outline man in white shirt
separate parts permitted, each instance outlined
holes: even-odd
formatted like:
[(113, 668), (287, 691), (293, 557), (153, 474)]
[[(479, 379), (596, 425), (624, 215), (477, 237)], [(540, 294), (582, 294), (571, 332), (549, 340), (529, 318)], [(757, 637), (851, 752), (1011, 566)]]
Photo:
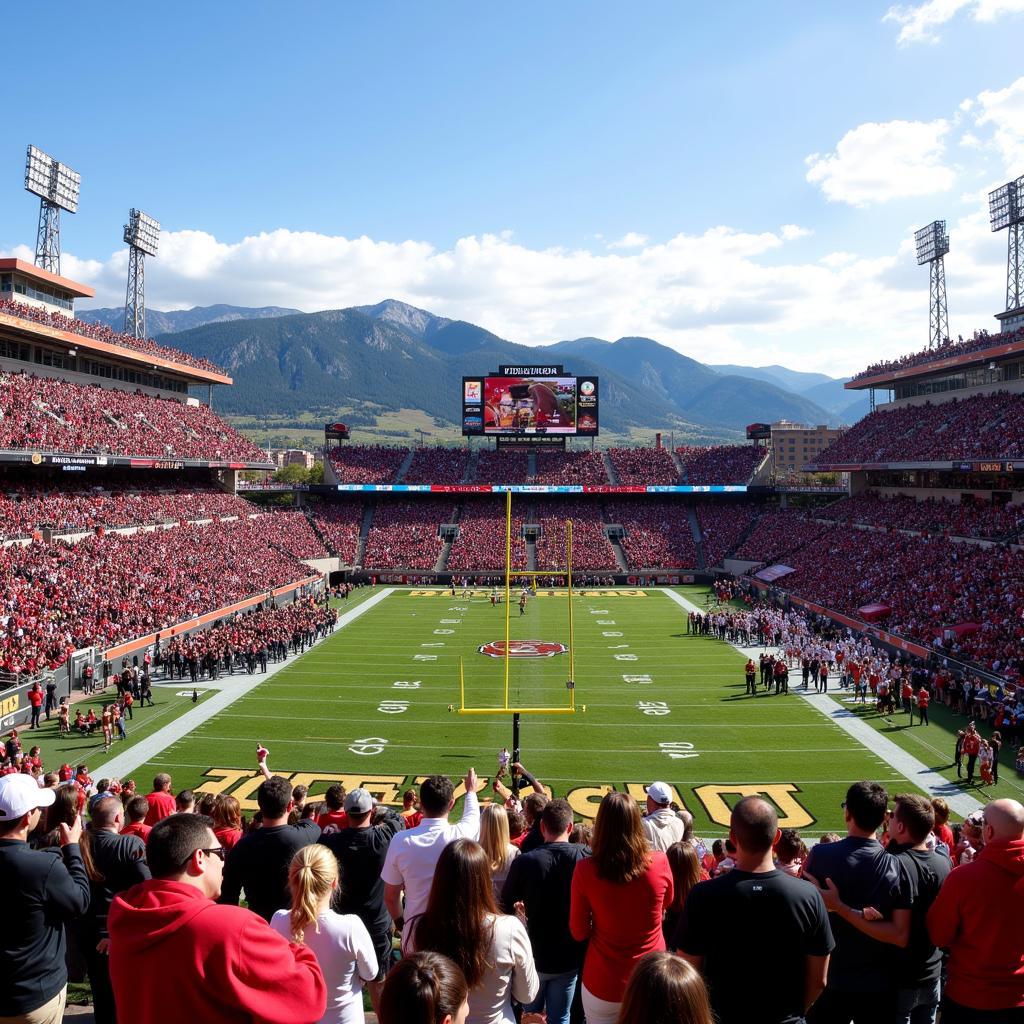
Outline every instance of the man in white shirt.
[(653, 850), (665, 852), (674, 843), (682, 841), (685, 831), (684, 823), (670, 807), (673, 797), (672, 790), (666, 783), (658, 781), (647, 787), (647, 814), (641, 819), (645, 836)]
[[(465, 796), (463, 815), (457, 824), (449, 825), (448, 816), (455, 803), (453, 783), (446, 775), (429, 776), (420, 787), (420, 802), (423, 819), (415, 828), (397, 833), (390, 843), (381, 874), (385, 887), (384, 902), (389, 913), (404, 935), (406, 922), (423, 913), (426, 907), (436, 864), (445, 846), (460, 838), (479, 839), (480, 814), (477, 793), (479, 787), (475, 768), (470, 768), (464, 780)], [(402, 904), (403, 889), (405, 896), (404, 916)]]

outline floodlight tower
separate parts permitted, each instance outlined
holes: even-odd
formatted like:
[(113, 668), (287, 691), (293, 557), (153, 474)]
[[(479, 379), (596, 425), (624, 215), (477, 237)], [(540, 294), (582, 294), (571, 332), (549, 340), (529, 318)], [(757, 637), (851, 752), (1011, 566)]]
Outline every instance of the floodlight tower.
[(124, 226), (124, 240), (129, 246), (129, 264), (124, 327), (124, 332), (138, 338), (146, 338), (145, 291), (145, 255), (156, 256), (159, 243), (160, 223), (134, 207), (130, 212), (129, 223)]
[(918, 265), (929, 264), (930, 272), (929, 307), (929, 348), (936, 348), (942, 345), (949, 336), (948, 316), (944, 267), (944, 257), (949, 251), (949, 239), (946, 229), (946, 222), (938, 220), (915, 232), (915, 239)]
[(79, 203), (81, 175), (65, 165), (60, 163), (33, 145), (28, 145), (25, 178), (25, 189), (38, 196), (41, 200), (35, 259), (36, 266), (59, 275), (61, 271), (60, 260), (60, 209), (75, 214)]
[(1024, 247), (1024, 175), (989, 193), (990, 221), (993, 233), (1008, 228), (1008, 245), (1006, 307), (1003, 314), (996, 315), (1002, 321), (1002, 330), (1013, 330), (1024, 321)]

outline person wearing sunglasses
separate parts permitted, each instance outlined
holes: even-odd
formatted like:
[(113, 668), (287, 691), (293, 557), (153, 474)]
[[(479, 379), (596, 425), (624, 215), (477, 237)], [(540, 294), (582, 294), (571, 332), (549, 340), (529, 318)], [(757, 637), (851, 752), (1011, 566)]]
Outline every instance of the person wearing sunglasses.
[(202, 815), (177, 813), (162, 820), (150, 832), (146, 852), (152, 878), (115, 896), (108, 917), (110, 971), (118, 1017), (136, 1024), (161, 1024), (168, 1021), (208, 1024), (259, 1020), (309, 1024), (320, 1020), (326, 1008), (327, 989), (314, 954), (305, 946), (290, 943), (257, 915), (245, 908), (219, 904), (226, 851), (214, 835), (212, 819)]

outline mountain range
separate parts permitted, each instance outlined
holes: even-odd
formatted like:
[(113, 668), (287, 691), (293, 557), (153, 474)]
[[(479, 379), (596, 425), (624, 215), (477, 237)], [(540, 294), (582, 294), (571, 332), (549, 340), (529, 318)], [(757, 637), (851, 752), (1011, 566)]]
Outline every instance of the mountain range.
[[(476, 325), (439, 316), (393, 299), (374, 304), (308, 314), (276, 307), (253, 309), (223, 305), (168, 312), (147, 311), (148, 324), (161, 342), (227, 367), (236, 384), (217, 395), (218, 412), (245, 417), (293, 416), (308, 412), (329, 416), (348, 409), (350, 422), (371, 422), (378, 410), (418, 409), (444, 424), (460, 422), (459, 377), (492, 371), (502, 362), (558, 362), (576, 374), (597, 374), (601, 379), (601, 420), (603, 429), (626, 435), (634, 428), (672, 430), (704, 439), (734, 439), (748, 422), (786, 419), (810, 424), (852, 422), (867, 412), (867, 399), (843, 390), (844, 380), (775, 366), (705, 365), (647, 337), (624, 337), (613, 342), (589, 337), (530, 347), (507, 341)], [(80, 318), (121, 328), (123, 309), (96, 309), (77, 312)]]

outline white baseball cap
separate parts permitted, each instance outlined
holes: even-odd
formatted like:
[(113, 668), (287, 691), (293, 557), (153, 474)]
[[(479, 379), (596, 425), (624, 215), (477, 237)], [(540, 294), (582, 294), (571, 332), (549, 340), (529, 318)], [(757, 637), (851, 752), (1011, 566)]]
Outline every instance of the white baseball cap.
[(646, 788), (646, 793), (655, 803), (664, 805), (671, 803), (673, 796), (670, 788), (666, 783), (658, 781), (653, 783)]
[(35, 778), (27, 774), (18, 773), (0, 777), (0, 821), (13, 821), (20, 818), (32, 810), (49, 806), (54, 803), (57, 794), (51, 789), (40, 788)]

